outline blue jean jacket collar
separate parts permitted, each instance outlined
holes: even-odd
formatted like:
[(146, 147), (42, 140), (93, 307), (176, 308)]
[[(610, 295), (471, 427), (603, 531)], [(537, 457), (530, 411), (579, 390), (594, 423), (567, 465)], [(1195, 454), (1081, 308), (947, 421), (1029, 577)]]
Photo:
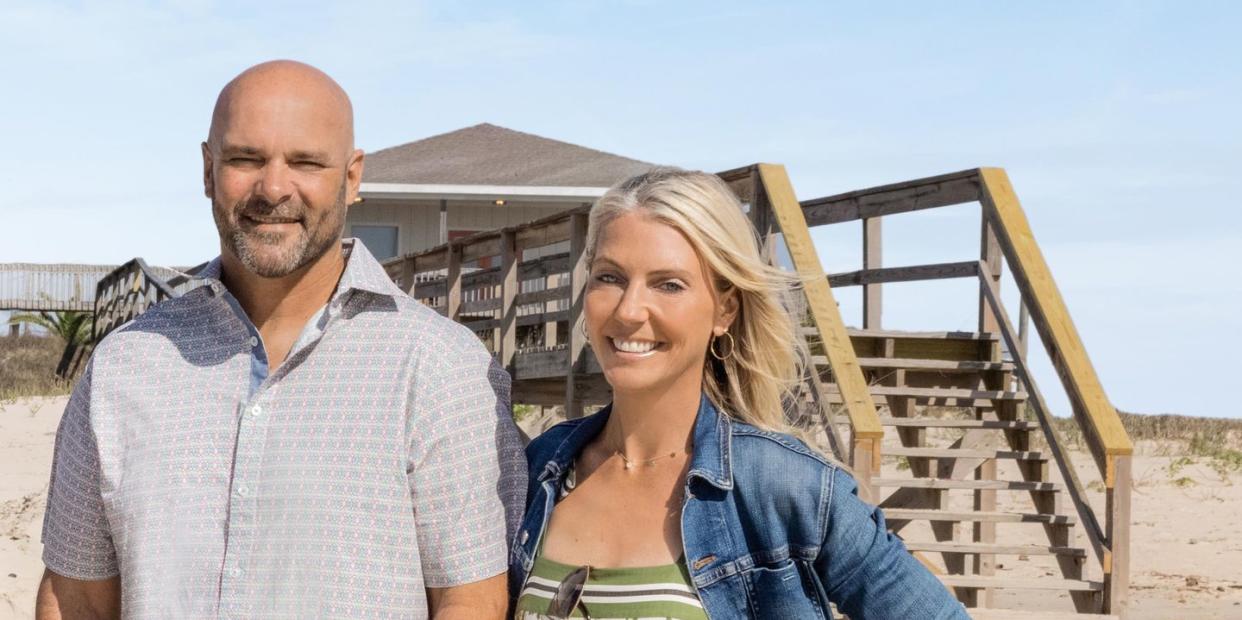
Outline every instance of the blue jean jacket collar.
[[(730, 457), (732, 426), (729, 416), (721, 413), (704, 393), (701, 398), (692, 433), (693, 441), (693, 451), (688, 479), (699, 479), (722, 490), (733, 489), (732, 465)], [(609, 404), (597, 413), (582, 419), (572, 431), (560, 443), (538, 477), (539, 482), (559, 478), (569, 464), (588, 442), (602, 431), (613, 406)]]

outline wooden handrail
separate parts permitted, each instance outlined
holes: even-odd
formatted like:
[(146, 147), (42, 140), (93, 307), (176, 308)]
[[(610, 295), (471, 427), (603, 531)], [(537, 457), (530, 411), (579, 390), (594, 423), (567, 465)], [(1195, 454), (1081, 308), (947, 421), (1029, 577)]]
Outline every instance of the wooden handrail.
[(987, 266), (980, 260), (976, 265), (976, 274), (984, 291), (987, 303), (997, 318), (1001, 334), (1012, 356), (1016, 370), (1028, 394), (1039, 423), (1047, 439), (1049, 450), (1065, 481), (1068, 493), (1084, 526), (1087, 537), (1099, 560), (1103, 563), (1105, 533), (1086, 499), (1085, 493), (1071, 461), (1065, 452), (1059, 435), (1052, 423), (1052, 416), (1025, 359), (1025, 355), (1020, 351), (1018, 334), (1004, 307), (995, 284), (987, 275)]
[(815, 226), (859, 220), (971, 202), (978, 199), (979, 183), (974, 169), (849, 192), (805, 201), (801, 203), (808, 225)]
[(982, 188), (980, 199), (986, 219), (995, 230), (1003, 252), (1029, 310), (1031, 318), (1070, 397), (1074, 416), (1084, 429), (1088, 444), (1103, 474), (1106, 487), (1112, 488), (1117, 480), (1112, 456), (1133, 454), (1133, 445), (1115, 409), (1109, 401), (1043, 256), (1035, 240), (1029, 224), (1004, 170), (997, 168), (981, 168), (979, 172)]
[[(147, 296), (154, 292), (155, 302), (179, 296), (174, 287), (166, 282), (140, 257), (136, 257), (119, 266), (101, 279), (97, 284), (92, 321), (92, 332), (95, 341), (101, 339), (115, 328), (145, 311), (148, 305)], [(117, 288), (120, 283), (131, 277), (135, 280), (128, 291)], [(121, 308), (119, 312), (114, 312), (122, 299), (130, 299), (132, 303)], [(189, 279), (182, 276), (174, 278), (179, 284)], [(193, 271), (197, 271), (206, 264), (196, 267)]]
[(862, 286), (873, 284), (890, 283), (974, 277), (977, 270), (976, 261), (965, 261), (963, 262), (933, 264), (861, 270), (827, 275), (831, 287)]
[(809, 233), (809, 229), (784, 167), (773, 164), (758, 164), (759, 178), (769, 206), (778, 223), (793, 264), (801, 279), (811, 316), (819, 333), (842, 398), (853, 433), (855, 456), (853, 465), (861, 486), (869, 491), (870, 472), (876, 468), (884, 432), (865, 378)]

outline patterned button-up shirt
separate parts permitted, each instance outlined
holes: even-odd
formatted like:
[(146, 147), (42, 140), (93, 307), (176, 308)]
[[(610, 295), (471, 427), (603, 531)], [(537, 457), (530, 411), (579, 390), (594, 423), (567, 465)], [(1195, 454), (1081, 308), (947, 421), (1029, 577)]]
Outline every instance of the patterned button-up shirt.
[(159, 304), (100, 342), (67, 407), (58, 432), (44, 531), (44, 562), (54, 573), (93, 581), (120, 575), (123, 613), (128, 618), (426, 618), (426, 587), (446, 587), (481, 580), (506, 571), (508, 543), (523, 509), (527, 469), (509, 407), (509, 378), (471, 332), (402, 294), (363, 245), (346, 241), (347, 267), (328, 305), (306, 327), (284, 363), (270, 375), (261, 336), (221, 282), (218, 258), (200, 276), (204, 286)]

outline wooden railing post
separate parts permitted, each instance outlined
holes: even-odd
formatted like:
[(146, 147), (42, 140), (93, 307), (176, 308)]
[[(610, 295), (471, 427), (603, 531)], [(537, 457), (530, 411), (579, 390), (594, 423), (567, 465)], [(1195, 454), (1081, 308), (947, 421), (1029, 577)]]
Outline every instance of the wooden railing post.
[(1020, 302), (1019, 313), (1018, 340), (1020, 353), (1024, 357), (1027, 355), (1029, 346), (1029, 313), (1024, 299)]
[(586, 239), (588, 218), (586, 213), (575, 213), (570, 216), (569, 285), (570, 290), (569, 305), (569, 317), (567, 323), (567, 354), (568, 360), (566, 376), (566, 416), (571, 419), (583, 416), (583, 401), (577, 381), (578, 374), (582, 371), (583, 353), (587, 345), (581, 324), (583, 317), (583, 294), (585, 290), (587, 278), (586, 249)]
[(408, 294), (413, 294), (416, 279), (415, 272), (415, 260), (413, 256), (408, 256), (402, 259), (401, 266), (400, 282), (397, 285)]
[(751, 192), (751, 198), (748, 214), (760, 240), (767, 240), (769, 236), (774, 230), (774, 223), (771, 216), (771, 206), (764, 192), (759, 191), (762, 184), (758, 168), (752, 168), (749, 174), (749, 180)]
[(860, 437), (856, 431), (852, 436), (850, 458), (850, 465), (854, 477), (859, 487), (859, 497), (868, 502), (878, 503), (879, 499), (872, 484), (873, 472), (873, 463), (879, 459), (878, 445), (880, 441), (866, 437)]
[(462, 298), (462, 286), (461, 247), (451, 242), (447, 252), (446, 286), (445, 315), (450, 319), (456, 321), (460, 319), (460, 309)]
[[(1000, 246), (995, 232), (986, 216), (983, 216), (981, 227), (981, 245), (980, 260), (987, 270), (982, 276), (990, 279), (998, 291), (1000, 286), (1002, 270), (1002, 258)], [(986, 333), (996, 333), (999, 327), (998, 322), (987, 301), (985, 291), (981, 288), (979, 292), (978, 309), (978, 331)]]
[(1110, 455), (1110, 479), (1106, 479), (1107, 549), (1104, 565), (1105, 595), (1105, 613), (1126, 617), (1130, 562), (1130, 519), (1132, 476), (1132, 457), (1128, 455)]
[[(882, 218), (878, 217), (863, 218), (863, 271), (882, 268)], [(882, 283), (868, 283), (863, 285), (863, 323), (864, 329), (881, 329), (882, 321)]]
[[(549, 320), (544, 323), (543, 338), (543, 343), (545, 347), (550, 348), (556, 347), (559, 341), (558, 327), (556, 320)], [(540, 280), (540, 285), (544, 291), (561, 286), (561, 282), (563, 274), (557, 273), (550, 273), (543, 276)], [(550, 299), (543, 304), (544, 312), (550, 315), (560, 311), (560, 306), (561, 300), (557, 299)]]
[(501, 235), (501, 265), (500, 282), (501, 292), (500, 325), (497, 336), (497, 349), (499, 363), (511, 373), (515, 370), (513, 366), (516, 349), (517, 313), (516, 297), (519, 291), (518, 267), (521, 253), (517, 246), (517, 236), (515, 231), (506, 229)]

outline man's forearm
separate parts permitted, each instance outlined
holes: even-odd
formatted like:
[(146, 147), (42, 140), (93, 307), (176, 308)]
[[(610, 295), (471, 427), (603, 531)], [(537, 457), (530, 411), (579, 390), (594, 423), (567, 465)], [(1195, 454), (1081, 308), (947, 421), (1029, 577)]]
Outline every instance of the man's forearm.
[(97, 581), (86, 581), (73, 579), (59, 575), (46, 569), (38, 589), (35, 610), (35, 620), (118, 620), (121, 616), (120, 593), (120, 581), (118, 577)]

